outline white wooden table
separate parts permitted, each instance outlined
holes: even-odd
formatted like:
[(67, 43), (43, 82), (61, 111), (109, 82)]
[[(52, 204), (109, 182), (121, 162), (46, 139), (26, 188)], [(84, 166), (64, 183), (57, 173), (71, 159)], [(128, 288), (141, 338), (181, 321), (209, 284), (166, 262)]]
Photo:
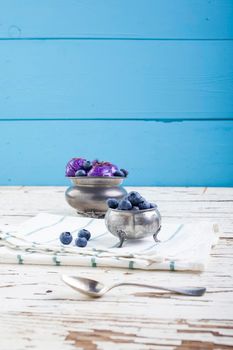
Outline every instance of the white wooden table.
[[(0, 350), (45, 349), (61, 349), (110, 350), (119, 349), (124, 350), (185, 349), (233, 349), (233, 189), (225, 188), (137, 188), (145, 197), (158, 203), (164, 221), (181, 220), (185, 222), (189, 221), (211, 219), (219, 223), (222, 233), (218, 244), (212, 252), (207, 271), (203, 273), (189, 273), (127, 270), (52, 266), (0, 265)], [(0, 225), (17, 224), (40, 212), (63, 213), (75, 215), (73, 210), (64, 201), (64, 187), (0, 187)], [(142, 281), (159, 284), (187, 285), (202, 285), (207, 287), (207, 293), (202, 297), (190, 297), (131, 287), (116, 288), (100, 299), (90, 300), (64, 285), (60, 279), (62, 273), (76, 273), (87, 276), (93, 276), (103, 281), (110, 281), (119, 276), (127, 276), (130, 281)]]

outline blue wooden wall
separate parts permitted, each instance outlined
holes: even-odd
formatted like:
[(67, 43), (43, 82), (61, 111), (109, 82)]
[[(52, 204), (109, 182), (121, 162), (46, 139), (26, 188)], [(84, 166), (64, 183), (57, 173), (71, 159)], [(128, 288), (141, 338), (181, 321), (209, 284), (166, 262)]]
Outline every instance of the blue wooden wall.
[(109, 160), (130, 170), (128, 185), (233, 186), (233, 0), (42, 0), (38, 1), (24, 0), (0, 0), (0, 185), (68, 185), (64, 172), (66, 161), (75, 156), (85, 156), (91, 159), (97, 158)]

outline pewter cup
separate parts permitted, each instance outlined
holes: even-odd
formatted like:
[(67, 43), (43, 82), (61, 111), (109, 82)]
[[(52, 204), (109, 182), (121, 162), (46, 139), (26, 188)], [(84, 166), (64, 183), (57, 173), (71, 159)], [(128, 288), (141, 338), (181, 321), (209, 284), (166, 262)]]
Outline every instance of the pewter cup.
[(74, 208), (78, 213), (88, 217), (99, 218), (104, 217), (105, 214), (108, 208), (106, 201), (109, 198), (115, 198), (118, 200), (122, 199), (127, 193), (125, 189), (120, 186), (124, 179), (119, 177), (69, 177), (74, 185), (70, 187), (66, 190), (65, 195), (66, 200), (70, 206)]
[(140, 239), (145, 237), (152, 236), (156, 242), (158, 242), (157, 235), (161, 228), (161, 216), (157, 208), (150, 208), (152, 209), (140, 210), (126, 210), (108, 209), (108, 210), (105, 216), (105, 223), (109, 231), (114, 235), (120, 239), (119, 248), (123, 245), (124, 241), (128, 239)]

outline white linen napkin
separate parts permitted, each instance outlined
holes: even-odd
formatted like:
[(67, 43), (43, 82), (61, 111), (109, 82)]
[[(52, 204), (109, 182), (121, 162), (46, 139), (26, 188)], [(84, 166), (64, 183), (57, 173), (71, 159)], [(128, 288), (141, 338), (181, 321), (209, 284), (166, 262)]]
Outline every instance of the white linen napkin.
[[(103, 219), (94, 219), (83, 217), (64, 216), (44, 213), (41, 213), (36, 216), (21, 224), (16, 227), (10, 226), (6, 232), (5, 227), (0, 233), (0, 263), (38, 264), (53, 265), (64, 265), (101, 267), (114, 267), (134, 269), (157, 270), (170, 270), (174, 271), (178, 270), (201, 271), (205, 269), (211, 249), (212, 245), (217, 242), (218, 234), (218, 225), (210, 222), (195, 222), (187, 224), (180, 223), (163, 224), (159, 235), (160, 243), (155, 243), (152, 237), (139, 240), (127, 240), (122, 248), (115, 248), (119, 240), (110, 233), (107, 230)], [(85, 248), (81, 248), (74, 245), (74, 238), (70, 245), (65, 246), (60, 243), (59, 236), (62, 231), (70, 231), (75, 239), (77, 232), (82, 228), (86, 228), (90, 231), (92, 235), (90, 240)]]

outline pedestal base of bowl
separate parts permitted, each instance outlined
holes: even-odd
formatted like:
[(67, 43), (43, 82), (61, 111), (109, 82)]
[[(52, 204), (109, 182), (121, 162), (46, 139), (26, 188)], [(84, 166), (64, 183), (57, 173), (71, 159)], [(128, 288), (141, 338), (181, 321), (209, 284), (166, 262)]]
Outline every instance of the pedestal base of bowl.
[[(123, 230), (119, 230), (118, 232), (117, 230), (117, 234), (119, 239), (119, 245), (118, 243), (117, 248), (121, 248), (123, 245), (125, 241), (126, 243), (127, 239), (127, 235)], [(161, 227), (161, 225), (158, 230), (153, 234), (153, 238), (155, 242), (155, 243), (159, 243), (161, 241), (157, 238), (159, 231), (160, 233)]]
[(87, 217), (94, 218), (103, 218), (105, 217), (105, 213), (107, 212), (90, 211), (85, 211), (87, 212), (77, 210), (77, 214)]

